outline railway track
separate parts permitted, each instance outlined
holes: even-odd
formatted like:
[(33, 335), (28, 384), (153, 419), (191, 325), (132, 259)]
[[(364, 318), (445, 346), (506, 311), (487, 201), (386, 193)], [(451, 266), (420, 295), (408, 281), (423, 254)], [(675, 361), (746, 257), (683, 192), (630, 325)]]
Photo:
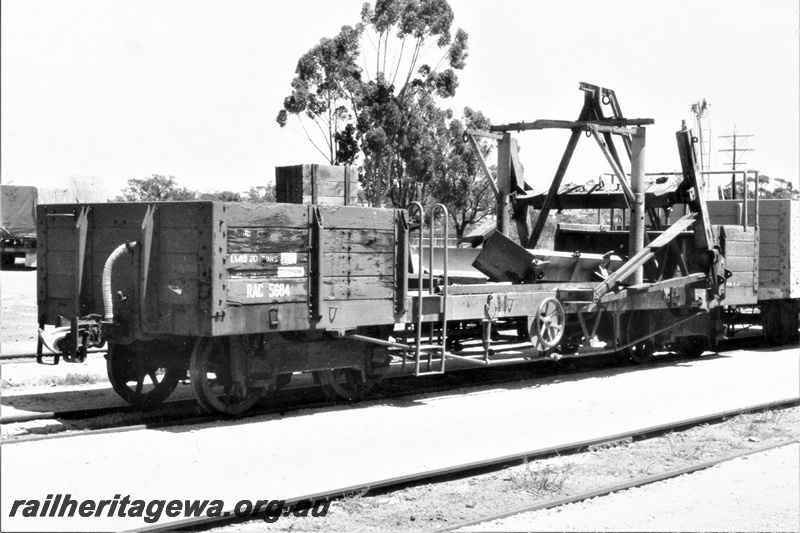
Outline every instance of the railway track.
[[(469, 369), (433, 379), (427, 378), (404, 377), (388, 380), (380, 384), (369, 399), (391, 399), (423, 394), (446, 392), (474, 386), (510, 383), (532, 379), (530, 365), (520, 364), (489, 369)], [(62, 438), (79, 435), (91, 435), (201, 424), (232, 418), (202, 412), (194, 399), (166, 401), (156, 411), (141, 413), (141, 417), (105, 428), (79, 431), (69, 431), (37, 435), (25, 435), (4, 439), (3, 444)], [(322, 394), (317, 386), (309, 387), (287, 387), (268, 400), (235, 419), (242, 420), (268, 415), (284, 414), (305, 409), (317, 409), (340, 405), (341, 402), (322, 399)], [(84, 409), (55, 412), (27, 413), (0, 418), (0, 426), (42, 420), (57, 420), (74, 421), (106, 415), (138, 413), (132, 406), (116, 406), (93, 409)], [(534, 377), (545, 378), (562, 374), (572, 374), (589, 371), (603, 365), (601, 361), (588, 359), (588, 366), (566, 370), (562, 366), (545, 363), (535, 366), (540, 372)]]
[[(16, 363), (36, 363), (37, 354), (34, 352), (27, 352), (23, 353), (18, 353), (4, 354), (0, 355), (0, 360), (3, 364)], [(104, 348), (93, 349), (86, 350), (91, 357), (94, 354), (104, 354), (108, 351)], [(44, 355), (47, 361), (48, 360), (52, 359), (53, 355), (52, 353), (45, 351)]]
[(433, 530), (441, 533), (459, 530), (463, 528), (497, 520), (524, 513), (553, 508), (579, 502), (625, 490), (650, 484), (706, 469), (731, 460), (768, 451), (777, 448), (800, 442), (798, 439), (770, 444), (728, 455), (711, 460), (680, 468), (676, 468), (660, 474), (642, 477), (622, 483), (607, 486), (566, 497), (553, 499), (540, 503), (522, 506), (479, 518), (462, 522), (446, 527)]
[[(107, 415), (135, 413), (139, 412), (135, 407), (128, 405), (122, 406), (114, 406), (51, 412), (28, 412), (6, 416), (0, 418), (0, 425), (4, 425), (29, 422), (41, 420), (79, 420)], [(163, 403), (158, 412), (159, 416), (170, 412), (182, 407), (191, 407), (197, 404), (192, 400), (175, 400)]]
[[(317, 501), (336, 499), (355, 493), (362, 495), (387, 492), (414, 484), (432, 483), (456, 476), (464, 476), (515, 465), (521, 462), (559, 455), (572, 454), (615, 443), (639, 441), (664, 435), (671, 432), (685, 430), (699, 425), (716, 423), (742, 414), (800, 406), (800, 396), (718, 412), (700, 417), (686, 419), (671, 423), (645, 427), (629, 432), (605, 435), (599, 438), (566, 443), (557, 446), (535, 449), (520, 453), (460, 464), (452, 467), (417, 472), (413, 474), (388, 478), (362, 485), (350, 485), (322, 493), (306, 494), (301, 497), (284, 500), (287, 507), (305, 500)], [(464, 527), (524, 512), (553, 507), (667, 479), (706, 468), (741, 456), (760, 452), (796, 442), (796, 439), (757, 448), (653, 475), (640, 477), (621, 484), (611, 485), (565, 498), (561, 498), (534, 505), (520, 507), (447, 527), (436, 531), (452, 531)], [(224, 510), (221, 517), (196, 517), (137, 529), (137, 531), (157, 531), (194, 530), (241, 521), (243, 517), (236, 517), (233, 508)]]
[[(436, 378), (424, 378), (406, 377), (387, 379), (380, 384), (369, 399), (394, 399), (418, 394), (446, 392), (481, 385), (493, 385), (523, 381), (534, 378), (543, 379), (560, 375), (569, 375), (625, 366), (613, 357), (586, 357), (573, 359), (567, 364), (545, 361), (487, 368), (471, 368)], [(29, 434), (3, 439), (4, 443), (24, 442), (68, 437), (78, 435), (99, 434), (201, 424), (229, 418), (203, 412), (194, 399), (181, 399), (166, 402), (153, 412), (141, 412), (130, 405), (59, 411), (29, 412), (0, 417), (0, 426), (50, 420), (63, 421), (80, 421), (108, 415), (132, 415), (128, 420), (115, 420), (105, 428), (56, 432), (44, 434)], [(288, 413), (302, 409), (331, 407), (339, 402), (328, 400), (321, 400), (318, 386), (296, 387), (290, 386), (236, 419), (243, 420), (260, 416)], [(761, 336), (749, 336), (727, 340), (719, 351), (747, 348), (763, 344)], [(666, 354), (646, 367), (671, 364), (682, 358), (676, 354)]]

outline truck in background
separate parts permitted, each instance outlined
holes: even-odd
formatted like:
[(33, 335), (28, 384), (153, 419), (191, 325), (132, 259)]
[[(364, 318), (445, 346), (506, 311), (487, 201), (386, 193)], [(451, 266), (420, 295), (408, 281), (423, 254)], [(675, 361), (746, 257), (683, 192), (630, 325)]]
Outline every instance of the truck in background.
[(36, 231), (36, 207), (41, 204), (54, 204), (100, 202), (107, 201), (105, 186), (102, 178), (94, 177), (74, 176), (67, 179), (65, 185), (60, 187), (14, 184), (0, 184), (0, 249), (3, 269), (12, 266), (18, 258), (24, 258), (26, 268), (36, 266), (36, 252), (37, 248)]

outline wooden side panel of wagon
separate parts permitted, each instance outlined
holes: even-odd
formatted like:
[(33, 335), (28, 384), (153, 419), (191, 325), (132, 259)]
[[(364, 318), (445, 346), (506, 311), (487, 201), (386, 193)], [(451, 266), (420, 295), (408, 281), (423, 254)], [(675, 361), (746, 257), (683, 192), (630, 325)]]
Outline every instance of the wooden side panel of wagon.
[(403, 264), (399, 257), (405, 250), (400, 250), (401, 240), (397, 238), (398, 211), (387, 209), (327, 206), (319, 208), (323, 227), (323, 257), (321, 273), (323, 277), (323, 294), (320, 313), (320, 326), (329, 329), (346, 329), (361, 325), (378, 325), (394, 323), (396, 298), (402, 298), (397, 291), (397, 265)]
[(212, 331), (214, 335), (245, 334), (309, 329), (312, 325), (309, 319), (309, 206), (281, 204), (214, 204), (214, 242)]
[(146, 284), (142, 329), (150, 333), (167, 333), (177, 335), (209, 335), (211, 331), (213, 268), (213, 205), (209, 202), (182, 202), (176, 203), (154, 204), (152, 248), (148, 257), (142, 250), (143, 271), (148, 274), (142, 281)]
[[(65, 205), (46, 205), (39, 208), (40, 250), (44, 268), (39, 268), (38, 295), (40, 314), (44, 323), (57, 324), (60, 317), (84, 316), (104, 313), (102, 278), (106, 260), (117, 247), (126, 243), (136, 243), (128, 254), (121, 256), (114, 265), (111, 280), (112, 300), (115, 319), (147, 334), (210, 335), (211, 279), (210, 261), (212, 254), (211, 215), (212, 203), (165, 203), (137, 203)], [(75, 297), (80, 284), (78, 307)]]
[(214, 294), (213, 335), (318, 329), (344, 329), (367, 325), (394, 323), (396, 233), (396, 211), (351, 207), (286, 204), (259, 205), (215, 204), (215, 255)]
[[(756, 285), (758, 300), (800, 298), (800, 201), (784, 199), (759, 200), (758, 271), (758, 281)], [(742, 201), (710, 201), (707, 202), (712, 225), (741, 225)], [(748, 226), (755, 226), (755, 201), (748, 201)]]

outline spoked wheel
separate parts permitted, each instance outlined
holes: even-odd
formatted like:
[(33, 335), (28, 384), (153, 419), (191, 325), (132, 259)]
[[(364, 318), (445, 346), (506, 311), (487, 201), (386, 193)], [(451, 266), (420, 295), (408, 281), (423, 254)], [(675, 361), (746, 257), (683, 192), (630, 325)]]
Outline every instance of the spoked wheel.
[(541, 302), (532, 320), (530, 336), (532, 343), (535, 338), (543, 350), (547, 350), (556, 347), (560, 342), (563, 336), (565, 329), (566, 317), (564, 309), (560, 302), (556, 298), (548, 297)]
[(330, 400), (336, 400), (355, 401), (363, 399), (366, 394), (371, 390), (375, 382), (375, 380), (365, 379), (362, 372), (358, 369), (354, 368), (338, 368), (340, 369), (324, 370), (315, 372), (315, 381), (318, 381), (321, 386), (326, 397)]
[(132, 345), (110, 344), (107, 355), (107, 371), (110, 382), (114, 391), (128, 403), (142, 410), (150, 410), (159, 406), (174, 390), (184, 374), (184, 370), (178, 368), (164, 367), (148, 361), (142, 348)]
[(228, 340), (218, 337), (198, 339), (192, 353), (190, 367), (190, 377), (193, 390), (197, 400), (203, 408), (209, 411), (229, 415), (238, 415), (250, 409), (258, 400), (262, 393), (259, 389), (247, 388), (245, 392), (238, 391), (231, 377), (231, 360)]
[[(625, 340), (625, 344), (649, 335), (654, 331), (654, 326), (653, 322), (654, 316), (650, 313), (642, 311), (643, 312), (628, 313), (627, 320)], [(644, 364), (648, 362), (653, 358), (655, 351), (655, 338), (651, 336), (640, 341), (623, 350), (622, 354), (636, 364)]]

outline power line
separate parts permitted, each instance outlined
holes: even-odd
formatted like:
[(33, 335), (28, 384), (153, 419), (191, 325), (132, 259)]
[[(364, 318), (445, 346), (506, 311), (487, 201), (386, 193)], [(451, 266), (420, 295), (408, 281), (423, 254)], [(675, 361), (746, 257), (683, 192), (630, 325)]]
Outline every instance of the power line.
[[(732, 148), (717, 150), (720, 152), (730, 152), (730, 162), (723, 164), (732, 166), (732, 193), (732, 198), (736, 199), (735, 175), (736, 168), (748, 164), (741, 160), (742, 152), (750, 152), (754, 150), (745, 147), (748, 138), (753, 137), (753, 135), (748, 135), (738, 134), (734, 125), (734, 130), (733, 135), (718, 137), (721, 139), (728, 139)], [(744, 180), (743, 187), (746, 187), (746, 180)]]
[(732, 170), (736, 170), (737, 166), (748, 164), (740, 160), (741, 152), (748, 152), (754, 150), (742, 146), (746, 143), (746, 139), (754, 135), (746, 135), (738, 134), (734, 128), (733, 135), (718, 137), (721, 139), (733, 139), (730, 142), (732, 147), (729, 149), (722, 149), (717, 151), (722, 152), (731, 152), (731, 162), (723, 164), (732, 166)]

